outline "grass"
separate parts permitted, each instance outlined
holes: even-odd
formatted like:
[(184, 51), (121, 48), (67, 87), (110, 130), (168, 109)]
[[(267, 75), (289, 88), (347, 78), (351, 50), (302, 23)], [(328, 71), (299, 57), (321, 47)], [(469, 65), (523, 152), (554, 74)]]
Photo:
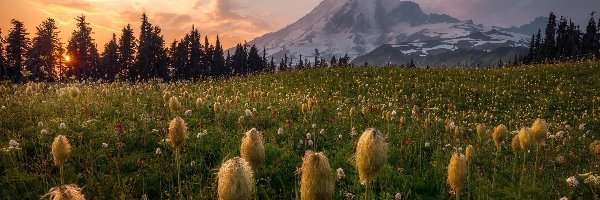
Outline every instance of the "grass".
[[(462, 190), (460, 199), (556, 199), (562, 197), (593, 199), (592, 195), (600, 192), (580, 179), (578, 186), (569, 187), (564, 179), (582, 173), (599, 172), (600, 159), (590, 155), (588, 145), (600, 136), (600, 62), (579, 62), (562, 64), (527, 66), (499, 69), (433, 69), (349, 68), (321, 69), (233, 78), (219, 81), (164, 83), (56, 83), (36, 84), (3, 84), (0, 90), (0, 130), (0, 147), (7, 147), (10, 139), (20, 142), (20, 150), (0, 151), (0, 196), (9, 199), (37, 199), (51, 188), (60, 184), (59, 168), (53, 165), (49, 146), (57, 134), (66, 135), (73, 146), (72, 156), (64, 166), (64, 183), (77, 183), (88, 198), (140, 199), (145, 194), (151, 199), (175, 198), (180, 188), (185, 199), (217, 199), (216, 174), (221, 162), (238, 155), (242, 134), (253, 126), (264, 134), (266, 157), (264, 167), (255, 174), (257, 199), (298, 199), (300, 176), (294, 172), (301, 166), (305, 150), (323, 151), (328, 158), (332, 169), (343, 168), (346, 178), (336, 182), (334, 199), (344, 199), (351, 194), (364, 199), (364, 187), (358, 183), (358, 173), (353, 164), (353, 146), (364, 129), (374, 126), (386, 134), (390, 145), (389, 158), (379, 177), (369, 188), (369, 194), (381, 199), (391, 199), (398, 193), (409, 199), (453, 199), (446, 180), (447, 166), (454, 150), (463, 151), (470, 143), (477, 151), (470, 167), (469, 185)], [(522, 126), (530, 126), (536, 118), (547, 119), (551, 133), (565, 131), (565, 137), (547, 140), (541, 149), (535, 187), (532, 178), (535, 151), (513, 154), (510, 148), (510, 139)], [(174, 114), (183, 118), (189, 126), (190, 137), (181, 149), (181, 188), (177, 187), (177, 176), (173, 150), (165, 140), (171, 115), (167, 103), (162, 100), (164, 90), (177, 96), (183, 107)], [(486, 123), (490, 128), (503, 123), (510, 131), (498, 153), (495, 187), (491, 190), (496, 149), (489, 133), (480, 142), (475, 131), (477, 123)], [(513, 177), (515, 162), (527, 166), (522, 189)], [(453, 134), (445, 132), (445, 120), (452, 120), (462, 131), (458, 142)], [(80, 97), (72, 98), (67, 94), (70, 86), (81, 89)], [(306, 113), (301, 113), (302, 105), (313, 101), (312, 109)], [(220, 95), (222, 109), (215, 111), (212, 106)], [(241, 116), (245, 116), (246, 108), (257, 112), (238, 121)], [(554, 160), (563, 155), (567, 163), (561, 164)], [(308, 145), (307, 132), (312, 134), (313, 146)], [(384, 112), (396, 112), (387, 122)], [(356, 128), (358, 135), (350, 135), (352, 127)], [(196, 106), (197, 98), (202, 98), (202, 105)], [(400, 117), (405, 117), (405, 123), (400, 127)], [(424, 128), (428, 115), (432, 121)], [(191, 115), (184, 115), (185, 110), (192, 110)], [(59, 129), (61, 123), (67, 124), (65, 129)], [(277, 134), (280, 127), (284, 130), (282, 135)], [(40, 134), (44, 128), (49, 134)], [(352, 106), (356, 110), (349, 115)]]

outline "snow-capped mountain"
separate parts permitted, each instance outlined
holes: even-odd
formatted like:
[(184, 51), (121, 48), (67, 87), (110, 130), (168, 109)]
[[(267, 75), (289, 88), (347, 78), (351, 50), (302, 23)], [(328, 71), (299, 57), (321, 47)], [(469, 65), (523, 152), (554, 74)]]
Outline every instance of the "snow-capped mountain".
[(403, 49), (403, 53), (412, 54), (427, 55), (440, 49), (453, 51), (459, 49), (477, 49), (490, 51), (498, 47), (523, 47), (527, 45), (531, 36), (523, 34), (475, 24), (470, 20), (462, 21), (444, 14), (427, 14), (423, 12), (418, 4), (409, 1), (391, 0), (324, 0), (308, 14), (292, 24), (276, 32), (266, 34), (249, 42), (260, 47), (265, 47), (268, 54), (273, 56), (277, 59), (283, 57), (284, 54), (296, 59), (301, 55), (309, 58), (313, 56), (316, 48), (320, 51), (320, 56), (329, 59), (332, 55), (341, 56), (347, 53), (352, 59), (364, 55), (381, 46), (391, 44)]

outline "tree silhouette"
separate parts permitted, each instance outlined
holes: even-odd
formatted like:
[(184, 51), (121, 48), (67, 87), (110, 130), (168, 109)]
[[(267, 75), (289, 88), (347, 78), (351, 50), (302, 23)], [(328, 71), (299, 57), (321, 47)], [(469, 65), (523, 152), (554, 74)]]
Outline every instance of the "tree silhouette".
[(119, 70), (118, 60), (119, 56), (116, 36), (113, 32), (113, 38), (104, 46), (104, 50), (101, 56), (99, 66), (100, 77), (106, 80), (111, 81), (115, 80), (116, 75)]
[(97, 70), (97, 66), (99, 55), (94, 40), (90, 35), (93, 34), (92, 29), (86, 19), (84, 15), (75, 18), (77, 22), (77, 28), (72, 34), (67, 46), (67, 53), (71, 59), (67, 64), (68, 68), (68, 75), (74, 76), (81, 79), (93, 78), (97, 78), (98, 74)]
[(59, 34), (58, 28), (54, 19), (49, 18), (36, 28), (36, 34), (33, 39), (32, 44), (27, 53), (27, 68), (31, 73), (30, 80), (47, 81), (51, 81), (59, 78), (63, 63), (63, 58), (64, 50), (58, 34)]
[(123, 79), (127, 78), (130, 80), (135, 80), (135, 73), (134, 65), (136, 61), (135, 57), (136, 41), (133, 30), (129, 24), (122, 29), (122, 33), (118, 45), (118, 65), (120, 69), (117, 72), (120, 78)]
[(29, 44), (29, 40), (27, 37), (26, 29), (24, 27), (23, 23), (14, 19), (10, 21), (13, 26), (10, 31), (7, 38), (6, 55), (7, 60), (6, 71), (6, 76), (14, 82), (18, 82), (22, 80), (22, 75), (21, 71), (25, 65), (25, 57)]

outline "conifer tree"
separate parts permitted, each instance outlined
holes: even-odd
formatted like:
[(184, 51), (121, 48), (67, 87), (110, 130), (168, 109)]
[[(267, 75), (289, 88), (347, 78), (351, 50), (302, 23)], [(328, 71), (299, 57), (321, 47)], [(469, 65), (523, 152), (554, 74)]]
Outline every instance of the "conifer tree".
[(585, 57), (588, 57), (597, 56), (598, 49), (598, 38), (599, 40), (597, 25), (594, 17), (594, 13), (593, 11), (586, 27), (586, 31), (582, 39), (582, 52)]
[(225, 75), (225, 62), (223, 52), (223, 48), (220, 41), (218, 34), (217, 36), (215, 46), (213, 54), (213, 62), (214, 74), (216, 77), (220, 77)]
[(77, 21), (77, 29), (73, 32), (71, 37), (67, 46), (67, 53), (70, 57), (70, 61), (66, 63), (69, 69), (68, 75), (74, 76), (80, 79), (95, 78), (97, 77), (97, 65), (99, 56), (94, 40), (91, 36), (93, 34), (92, 29), (87, 21), (85, 16), (81, 15), (74, 19)]
[(4, 51), (4, 42), (5, 42), (2, 36), (2, 31), (0, 28), (0, 81), (5, 80), (6, 80), (6, 61)]
[(111, 81), (115, 80), (116, 75), (119, 71), (118, 58), (119, 58), (118, 47), (116, 36), (113, 32), (113, 37), (108, 43), (104, 45), (104, 50), (101, 56), (99, 65), (100, 77), (101, 78), (106, 80)]
[(557, 27), (556, 17), (552, 11), (549, 16), (549, 18), (545, 31), (545, 36), (543, 46), (544, 58), (549, 61), (551, 61), (554, 57), (556, 53), (556, 37), (555, 39), (556, 33), (556, 25)]
[(36, 28), (36, 34), (33, 39), (31, 48), (28, 49), (27, 56), (27, 68), (32, 75), (28, 78), (31, 80), (46, 81), (51, 81), (57, 79), (58, 72), (55, 72), (55, 70), (61, 69), (64, 51), (62, 47), (62, 44), (58, 35), (59, 33), (58, 28), (54, 19), (49, 18)]
[(132, 81), (135, 80), (136, 76), (135, 66), (134, 65), (136, 61), (135, 57), (136, 53), (135, 48), (136, 50), (136, 40), (133, 29), (129, 23), (127, 26), (122, 29), (122, 33), (118, 43), (118, 64), (119, 68), (118, 75), (121, 79), (128, 79)]
[(28, 34), (22, 22), (14, 19), (10, 21), (13, 26), (9, 32), (8, 37), (7, 35), (6, 58), (7, 62), (5, 71), (8, 78), (14, 82), (22, 81), (22, 71), (25, 65), (26, 56), (26, 52), (29, 46), (30, 39), (26, 37)]

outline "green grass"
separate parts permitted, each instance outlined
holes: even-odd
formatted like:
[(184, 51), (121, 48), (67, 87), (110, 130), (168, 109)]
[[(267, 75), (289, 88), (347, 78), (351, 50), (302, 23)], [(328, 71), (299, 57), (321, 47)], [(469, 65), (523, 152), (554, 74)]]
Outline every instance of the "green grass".
[[(0, 106), (6, 106), (0, 112), (0, 147), (7, 147), (10, 139), (20, 142), (20, 150), (0, 153), (0, 199), (37, 199), (51, 188), (60, 185), (59, 168), (53, 164), (49, 147), (55, 135), (65, 134), (73, 146), (73, 154), (64, 166), (65, 183), (77, 183), (88, 198), (139, 199), (145, 194), (152, 199), (176, 198), (178, 184), (173, 149), (164, 141), (169, 122), (173, 117), (163, 99), (163, 90), (176, 95), (183, 106), (176, 114), (185, 120), (189, 128), (189, 137), (181, 152), (182, 193), (185, 199), (217, 199), (216, 174), (221, 163), (226, 159), (238, 156), (242, 133), (254, 126), (263, 133), (266, 151), (265, 167), (255, 174), (257, 199), (298, 199), (300, 176), (294, 172), (300, 167), (305, 150), (312, 149), (326, 154), (333, 169), (342, 168), (347, 177), (335, 184), (334, 199), (344, 199), (347, 192), (364, 199), (364, 187), (358, 183), (358, 175), (353, 163), (353, 146), (363, 129), (374, 127), (387, 134), (390, 149), (388, 162), (369, 192), (379, 199), (392, 199), (396, 192), (409, 199), (452, 199), (447, 181), (447, 166), (453, 152), (470, 144), (475, 147), (475, 157), (471, 164), (469, 183), (461, 193), (460, 199), (556, 199), (563, 197), (591, 199), (600, 193), (599, 188), (585, 183), (577, 174), (589, 172), (600, 172), (600, 158), (592, 156), (587, 145), (600, 137), (600, 63), (581, 62), (567, 64), (528, 66), (500, 69), (420, 69), (364, 68), (320, 69), (297, 72), (287, 72), (196, 83), (151, 83), (139, 84), (55, 83), (43, 84), (40, 91), (31, 84), (22, 85), (4, 84), (0, 90)], [(542, 150), (535, 188), (532, 181), (535, 151), (528, 152), (523, 188), (519, 188), (523, 153), (513, 154), (510, 145), (513, 133), (505, 140), (498, 158), (496, 185), (492, 190), (493, 162), (496, 150), (490, 136), (479, 140), (475, 132), (476, 123), (486, 123), (489, 128), (504, 123), (511, 132), (532, 124), (536, 118), (547, 119), (552, 134), (564, 130), (565, 138), (547, 140)], [(445, 133), (445, 120), (452, 120), (462, 129), (462, 137), (457, 140), (452, 133)], [(300, 109), (310, 98), (316, 103), (313, 110), (303, 114)], [(222, 96), (223, 111), (215, 113), (212, 106), (218, 96)], [(70, 86), (82, 90), (78, 98), (71, 98), (66, 92)], [(564, 180), (575, 175), (581, 184), (570, 188)], [(240, 125), (238, 118), (254, 108), (258, 111), (254, 117), (246, 117)], [(382, 116), (382, 111), (397, 112), (389, 123)], [(422, 125), (428, 115), (433, 123), (426, 130)], [(310, 132), (315, 144), (309, 147), (305, 138)], [(359, 134), (351, 137), (351, 121)], [(566, 163), (560, 164), (555, 161), (558, 156), (564, 156)], [(399, 117), (407, 119), (404, 126), (400, 128)], [(348, 114), (351, 107), (356, 108), (353, 117)], [(276, 133), (281, 126), (285, 130), (281, 136)], [(200, 138), (195, 137), (205, 130), (208, 134)], [(187, 109), (192, 110), (192, 116), (183, 115)], [(203, 102), (198, 108), (196, 98), (202, 98)], [(124, 129), (121, 135), (117, 128), (120, 123)], [(66, 123), (66, 129), (59, 129), (60, 123)], [(39, 134), (42, 129), (47, 129), (48, 135)], [(418, 116), (412, 114), (413, 107), (419, 112)], [(361, 113), (363, 106), (367, 111), (366, 116)], [(586, 124), (583, 130), (578, 129), (580, 124)], [(155, 154), (159, 147), (162, 154)]]

